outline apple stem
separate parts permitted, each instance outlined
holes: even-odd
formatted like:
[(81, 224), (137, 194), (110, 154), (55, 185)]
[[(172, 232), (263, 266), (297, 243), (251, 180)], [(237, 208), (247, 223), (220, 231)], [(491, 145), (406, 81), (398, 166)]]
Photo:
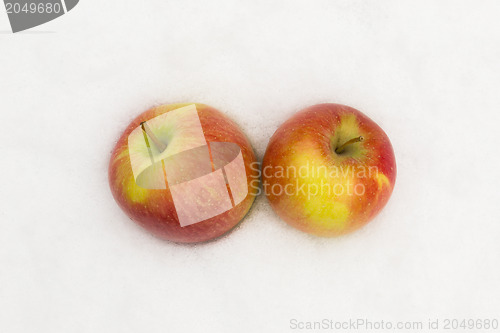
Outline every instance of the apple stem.
[(158, 149), (159, 149), (160, 153), (164, 151), (165, 150), (167, 146), (157, 138), (145, 121), (140, 124), (142, 129), (151, 139)]
[(349, 140), (340, 146), (335, 149), (335, 152), (338, 154), (340, 154), (345, 150), (346, 146), (347, 146), (351, 144), (364, 141), (364, 137), (362, 136), (360, 136)]

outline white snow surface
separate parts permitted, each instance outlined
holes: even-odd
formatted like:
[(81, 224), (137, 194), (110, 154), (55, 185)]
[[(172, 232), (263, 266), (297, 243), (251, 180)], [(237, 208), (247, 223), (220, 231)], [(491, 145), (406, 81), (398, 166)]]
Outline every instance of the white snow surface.
[[(0, 11), (0, 256), (0, 332), (292, 332), (294, 321), (344, 321), (360, 319), (396, 322), (474, 318), (500, 318), (500, 152), (500, 1), (455, 1), (211, 0), (181, 1), (83, 0), (69, 13), (50, 23), (12, 35), (3, 6)], [(226, 237), (203, 245), (181, 245), (159, 240), (129, 220), (112, 199), (107, 180), (108, 160), (117, 138), (136, 115), (155, 104), (198, 101), (218, 108), (242, 127), (261, 161), (269, 138), (283, 121), (305, 106), (325, 102), (345, 103), (362, 111), (383, 127), (394, 145), (398, 169), (396, 188), (387, 206), (373, 222), (351, 235), (330, 239), (313, 237), (288, 226), (275, 215), (264, 197), (259, 197), (241, 225)]]

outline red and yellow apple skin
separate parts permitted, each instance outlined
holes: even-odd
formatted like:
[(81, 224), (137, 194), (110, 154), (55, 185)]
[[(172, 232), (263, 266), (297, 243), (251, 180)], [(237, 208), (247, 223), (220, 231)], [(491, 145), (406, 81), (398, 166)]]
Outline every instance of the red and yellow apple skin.
[[(202, 127), (206, 142), (230, 142), (235, 143), (240, 147), (243, 157), (248, 185), (248, 194), (242, 202), (221, 214), (197, 223), (182, 227), (180, 225), (169, 188), (165, 189), (146, 189), (138, 186), (135, 181), (129, 155), (128, 142), (129, 134), (143, 122), (170, 111), (194, 104), (188, 103), (186, 104), (173, 104), (154, 107), (144, 112), (131, 122), (119, 139), (112, 153), (109, 165), (108, 174), (110, 188), (116, 202), (131, 219), (158, 237), (170, 241), (184, 243), (192, 243), (208, 241), (223, 235), (237, 225), (250, 209), (258, 189), (258, 170), (250, 166), (256, 162), (253, 150), (247, 138), (235, 123), (219, 111), (209, 106), (201, 104), (195, 104)], [(213, 197), (213, 202), (217, 202), (217, 198)]]
[[(307, 108), (297, 113), (280, 126), (271, 138), (265, 154), (262, 166), (262, 183), (264, 191), (273, 209), (284, 221), (300, 230), (315, 235), (328, 237), (341, 235), (354, 231), (369, 222), (386, 204), (393, 190), (396, 177), (396, 165), (393, 149), (389, 139), (383, 130), (374, 122), (358, 110), (347, 106), (336, 104), (319, 104)], [(348, 144), (340, 155), (334, 151), (344, 143), (359, 136), (364, 141)]]

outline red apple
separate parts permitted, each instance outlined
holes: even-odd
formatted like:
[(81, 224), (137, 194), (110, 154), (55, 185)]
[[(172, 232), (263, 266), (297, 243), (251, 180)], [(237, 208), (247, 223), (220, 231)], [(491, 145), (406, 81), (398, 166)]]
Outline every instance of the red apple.
[(388, 137), (378, 125), (358, 110), (347, 106), (336, 104), (319, 104), (307, 108), (297, 113), (280, 126), (271, 138), (266, 151), (262, 167), (262, 181), (264, 191), (273, 209), (283, 220), (302, 231), (321, 236), (335, 236), (350, 232), (366, 224), (384, 207), (392, 193), (396, 177), (396, 165), (393, 149)]
[(250, 165), (255, 162), (254, 152), (248, 140), (235, 123), (219, 111), (209, 106), (201, 104), (170, 104), (152, 108), (144, 112), (131, 122), (119, 139), (112, 153), (109, 165), (109, 182), (112, 193), (117, 203), (131, 219), (158, 237), (171, 241), (188, 243), (208, 241), (222, 235), (237, 225), (251, 207), (258, 189), (258, 170)]

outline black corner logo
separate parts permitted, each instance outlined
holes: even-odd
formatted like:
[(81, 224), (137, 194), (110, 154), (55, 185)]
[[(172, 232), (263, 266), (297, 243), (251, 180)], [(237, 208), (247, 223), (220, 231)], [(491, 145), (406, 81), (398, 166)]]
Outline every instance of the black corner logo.
[(13, 33), (32, 28), (58, 18), (71, 10), (78, 4), (79, 0), (4, 0), (5, 7)]

